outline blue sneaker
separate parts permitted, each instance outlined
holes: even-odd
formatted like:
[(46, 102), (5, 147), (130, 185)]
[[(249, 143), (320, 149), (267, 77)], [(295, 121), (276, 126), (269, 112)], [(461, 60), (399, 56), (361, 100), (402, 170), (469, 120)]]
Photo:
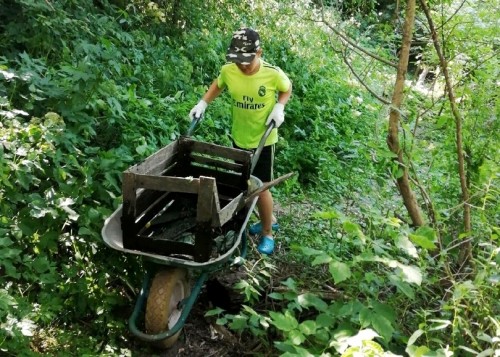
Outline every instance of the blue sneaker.
[[(257, 235), (261, 233), (262, 231), (262, 223), (260, 222), (254, 224), (249, 227), (249, 233), (252, 235)], [(277, 223), (273, 223), (272, 225), (272, 229), (273, 231), (277, 231), (279, 228), (279, 224)]]
[(264, 254), (269, 255), (273, 253), (274, 249), (274, 239), (268, 236), (265, 236), (261, 237), (260, 241), (257, 247), (258, 251), (262, 254)]

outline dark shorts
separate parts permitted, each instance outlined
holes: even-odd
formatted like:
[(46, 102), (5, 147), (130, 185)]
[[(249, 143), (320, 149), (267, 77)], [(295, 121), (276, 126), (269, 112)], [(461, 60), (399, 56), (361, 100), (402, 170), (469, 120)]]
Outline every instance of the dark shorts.
[[(252, 175), (257, 177), (263, 182), (268, 182), (272, 181), (273, 177), (273, 169), (274, 157), (275, 145), (264, 146), (263, 148), (258, 161), (253, 171)], [(234, 142), (233, 145), (236, 148), (244, 150), (250, 150), (255, 153), (255, 149), (245, 149), (238, 147)]]

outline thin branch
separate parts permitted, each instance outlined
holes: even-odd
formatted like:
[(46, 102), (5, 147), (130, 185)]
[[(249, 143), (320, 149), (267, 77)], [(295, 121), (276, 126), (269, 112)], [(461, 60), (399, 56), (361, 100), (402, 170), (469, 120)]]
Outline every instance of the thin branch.
[(365, 83), (360, 77), (355, 70), (351, 65), (346, 57), (345, 52), (342, 51), (342, 58), (345, 64), (347, 65), (351, 72), (356, 78), (363, 87), (378, 100), (387, 105), (391, 104), (390, 100), (384, 98), (380, 96)]
[(398, 67), (397, 63), (394, 63), (367, 50), (361, 47), (356, 44), (347, 36), (339, 31), (330, 24), (326, 19), (324, 13), (324, 9), (322, 5), (322, 22), (336, 34), (344, 41), (352, 47), (357, 49), (367, 55), (385, 64), (394, 68)]
[[(441, 68), (445, 78), (449, 102), (451, 107), (452, 114), (455, 119), (456, 130), (455, 134), (458, 164), (459, 176), (462, 194), (462, 199), (464, 203), (469, 202), (469, 194), (466, 180), (462, 138), (462, 118), (460, 113), (457, 108), (453, 88), (450, 77), (446, 60), (444, 54), (437, 37), (437, 33), (429, 9), (425, 0), (419, 0), (422, 8), (428, 21), (435, 49), (440, 61)], [(468, 204), (465, 204), (464, 207), (463, 217), (464, 223), (464, 232), (471, 232), (471, 219), (470, 208)], [(471, 256), (471, 248), (470, 244), (465, 246), (464, 256), (462, 258), (465, 260), (470, 260)]]

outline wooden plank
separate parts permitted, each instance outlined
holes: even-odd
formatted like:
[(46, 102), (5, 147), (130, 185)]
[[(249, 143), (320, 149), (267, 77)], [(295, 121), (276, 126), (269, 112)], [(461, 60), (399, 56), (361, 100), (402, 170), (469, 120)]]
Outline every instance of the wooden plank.
[(241, 205), (243, 206), (250, 202), (251, 200), (264, 191), (269, 189), (282, 182), (294, 175), (294, 172), (292, 172), (287, 174), (283, 175), (276, 179), (272, 181), (265, 183), (260, 187), (249, 193), (242, 202)]
[(127, 172), (123, 172), (122, 184), (123, 206), (123, 214), (128, 217), (132, 216), (133, 218), (135, 215), (136, 193), (135, 179), (135, 175)]
[(220, 226), (222, 226), (230, 220), (235, 214), (240, 204), (240, 203), (243, 199), (243, 193), (241, 193), (241, 194), (231, 201), (219, 211), (219, 220)]
[(186, 138), (178, 139), (184, 142), (182, 144), (189, 148), (189, 152), (194, 152), (216, 156), (243, 162), (244, 164), (250, 161), (252, 154), (250, 151), (233, 148), (225, 146), (222, 146), (210, 143), (201, 142)]
[(137, 187), (150, 189), (160, 191), (180, 192), (187, 193), (197, 193), (199, 188), (200, 180), (196, 178), (190, 177), (180, 177), (162, 176), (158, 176), (135, 174), (135, 182)]
[(212, 219), (214, 212), (218, 212), (220, 208), (219, 205), (215, 179), (211, 177), (206, 177), (200, 176), (200, 182), (198, 196), (196, 222), (197, 220), (197, 226), (195, 230), (195, 253), (194, 255), (195, 261), (200, 262), (207, 261), (210, 256), (212, 245), (211, 230), (212, 232)]
[(202, 156), (194, 154), (191, 154), (190, 156), (194, 162), (204, 165), (208, 166), (215, 169), (219, 168), (234, 172), (242, 173), (244, 168), (242, 164), (233, 162), (223, 161), (219, 159), (211, 157)]
[(152, 174), (150, 175), (159, 174), (167, 166), (172, 162), (172, 157), (177, 153), (179, 145), (178, 141), (176, 140), (151, 155), (144, 160), (140, 163), (129, 168), (126, 172), (145, 174)]
[(212, 222), (213, 212), (217, 212), (220, 210), (220, 206), (217, 191), (216, 180), (212, 177), (200, 176), (199, 181), (198, 199), (197, 206), (197, 222)]
[(240, 174), (223, 172), (211, 169), (205, 167), (197, 166), (193, 165), (188, 168), (189, 175), (195, 177), (205, 176), (209, 177), (213, 177), (217, 179), (217, 183), (227, 186), (234, 187), (239, 190), (246, 190), (247, 186), (246, 181), (242, 185), (242, 177)]

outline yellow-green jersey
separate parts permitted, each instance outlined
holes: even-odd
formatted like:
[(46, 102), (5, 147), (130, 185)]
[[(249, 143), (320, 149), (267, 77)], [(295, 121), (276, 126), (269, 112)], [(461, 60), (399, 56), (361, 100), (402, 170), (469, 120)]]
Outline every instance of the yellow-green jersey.
[[(246, 149), (252, 149), (257, 147), (266, 129), (265, 123), (276, 102), (276, 96), (278, 92), (287, 92), (291, 84), (289, 79), (286, 75), (279, 67), (273, 66), (259, 58), (260, 64), (259, 71), (251, 75), (246, 75), (239, 70), (236, 64), (232, 63), (225, 64), (222, 68), (217, 83), (219, 88), (227, 88), (232, 100), (232, 137), (237, 146)], [(276, 129), (274, 129), (269, 136), (265, 145), (271, 145), (277, 142), (278, 138)]]

